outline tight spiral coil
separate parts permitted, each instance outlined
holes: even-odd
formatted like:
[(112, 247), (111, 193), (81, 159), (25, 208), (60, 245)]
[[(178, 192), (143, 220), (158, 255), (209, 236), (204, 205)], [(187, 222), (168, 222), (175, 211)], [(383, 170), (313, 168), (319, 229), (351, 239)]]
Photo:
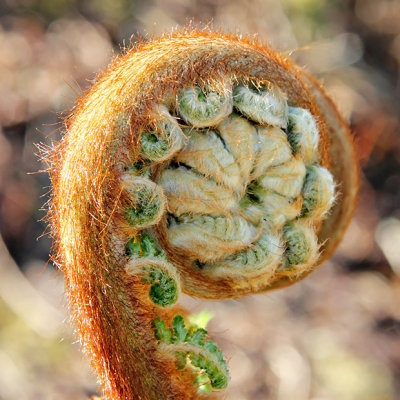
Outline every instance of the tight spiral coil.
[(353, 211), (357, 188), (357, 171), (351, 138), (347, 127), (318, 83), (284, 58), (255, 42), (217, 33), (191, 31), (176, 33), (139, 46), (116, 60), (80, 100), (69, 121), (64, 139), (52, 153), (50, 171), (53, 187), (50, 216), (57, 245), (56, 259), (64, 273), (72, 315), (82, 342), (100, 376), (105, 394), (110, 399), (193, 399), (212, 395), (212, 391), (225, 388), (230, 380), (227, 365), (217, 345), (207, 338), (207, 330), (185, 323), (185, 312), (174, 305), (181, 291), (197, 297), (217, 299), (238, 297), (287, 285), (302, 279), (328, 257), (340, 240)]

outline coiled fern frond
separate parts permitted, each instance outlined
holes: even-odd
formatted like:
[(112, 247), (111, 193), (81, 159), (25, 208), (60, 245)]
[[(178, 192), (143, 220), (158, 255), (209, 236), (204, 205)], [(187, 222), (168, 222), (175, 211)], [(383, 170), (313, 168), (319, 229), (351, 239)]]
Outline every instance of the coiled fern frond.
[(49, 159), (53, 190), (50, 217), (56, 242), (55, 258), (64, 274), (72, 317), (83, 345), (99, 375), (106, 397), (110, 399), (193, 399), (212, 395), (212, 391), (225, 388), (229, 380), (227, 365), (218, 347), (208, 338), (205, 330), (185, 322), (185, 312), (174, 305), (181, 290), (193, 296), (212, 299), (232, 298), (285, 286), (305, 277), (330, 255), (340, 240), (352, 214), (357, 190), (357, 171), (352, 143), (348, 128), (318, 83), (285, 58), (258, 43), (237, 37), (210, 32), (184, 31), (142, 44), (115, 60), (77, 104), (67, 123), (67, 133)]

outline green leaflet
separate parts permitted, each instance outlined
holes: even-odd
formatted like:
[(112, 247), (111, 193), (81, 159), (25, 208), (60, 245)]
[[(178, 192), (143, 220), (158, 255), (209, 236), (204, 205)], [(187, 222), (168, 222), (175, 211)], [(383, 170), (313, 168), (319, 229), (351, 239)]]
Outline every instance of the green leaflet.
[(127, 272), (133, 274), (140, 274), (143, 283), (150, 285), (149, 294), (152, 301), (157, 305), (162, 307), (166, 307), (170, 306), (176, 302), (178, 298), (180, 290), (179, 285), (178, 278), (176, 274), (175, 267), (166, 260), (166, 254), (158, 249), (154, 240), (149, 234), (145, 233), (134, 237), (126, 245), (126, 254), (131, 257), (130, 264), (127, 268)]
[(228, 91), (222, 93), (209, 89), (203, 89), (198, 86), (194, 86), (193, 88), (187, 88), (182, 90), (178, 93), (177, 100), (179, 112), (183, 119), (194, 127), (206, 127), (213, 126), (226, 117), (232, 112), (232, 94)]
[(140, 227), (151, 225), (156, 221), (163, 210), (163, 199), (159, 189), (154, 190), (153, 188), (154, 184), (150, 181), (153, 185), (139, 184), (133, 193), (132, 191), (132, 207), (125, 210), (125, 218), (130, 225)]
[(318, 248), (319, 248), (316, 235), (313, 228), (308, 226), (307, 222), (300, 220), (286, 224), (283, 229), (283, 238), (286, 243), (286, 249), (284, 253), (285, 259), (285, 266), (289, 268), (301, 266), (313, 265), (318, 257)]
[(126, 245), (126, 253), (128, 256), (151, 257), (161, 257), (165, 259), (166, 257), (165, 253), (158, 250), (156, 244), (154, 240), (151, 236), (145, 233), (137, 237), (137, 236), (130, 239)]
[[(210, 340), (205, 340), (207, 333), (205, 329), (192, 327), (186, 328), (184, 320), (181, 315), (177, 315), (173, 320), (172, 325), (172, 330), (166, 327), (165, 322), (158, 317), (153, 322), (154, 333), (157, 340), (161, 343), (173, 346), (173, 345), (186, 344), (191, 345), (185, 351), (185, 346), (179, 346), (179, 350), (175, 351), (176, 361), (176, 365), (179, 370), (185, 369), (189, 364), (191, 367), (199, 370), (195, 381), (199, 386), (199, 390), (203, 392), (207, 392), (214, 389), (222, 389), (227, 386), (229, 378), (229, 374), (223, 354), (216, 344)], [(193, 345), (197, 348), (195, 351)]]
[(176, 342), (184, 342), (186, 339), (188, 332), (188, 331), (185, 327), (185, 325), (183, 317), (179, 315), (178, 315), (174, 318), (173, 323), (173, 327), (174, 337)]
[(289, 123), (287, 132), (288, 136), (288, 140), (293, 150), (296, 154), (300, 154), (306, 165), (316, 162), (318, 157), (318, 153), (319, 131), (315, 119), (309, 110), (296, 107), (289, 107)]
[(172, 157), (183, 146), (184, 140), (184, 135), (175, 118), (170, 114), (168, 108), (162, 105), (155, 108), (154, 112), (157, 117), (157, 121), (154, 127), (148, 130), (143, 131), (140, 138), (140, 147), (142, 156), (147, 159), (153, 161), (160, 162)]
[(192, 344), (197, 345), (202, 345), (203, 339), (204, 341), (206, 334), (207, 336), (207, 332), (205, 329), (201, 328), (197, 328), (192, 332), (190, 334), (189, 339)]
[(172, 324), (173, 334), (172, 334), (170, 329), (166, 327), (165, 322), (158, 317), (153, 321), (153, 325), (156, 338), (162, 343), (170, 344), (177, 343), (184, 343), (182, 342), (190, 343), (194, 345), (204, 345), (204, 340), (207, 334), (207, 330), (203, 328), (199, 328), (191, 327), (188, 330), (185, 326), (184, 318), (180, 315), (174, 317)]
[(173, 304), (177, 301), (179, 292), (177, 284), (174, 278), (169, 275), (167, 270), (157, 265), (151, 265), (151, 266), (141, 268), (144, 272), (142, 276), (143, 282), (151, 285), (149, 295), (153, 302), (158, 305), (162, 307), (167, 307)]
[(330, 209), (334, 201), (335, 197), (334, 190), (335, 192), (335, 186), (332, 175), (326, 168), (316, 165), (311, 165), (307, 167), (307, 172), (303, 189), (303, 204), (302, 215), (308, 217), (319, 219), (325, 216)]
[(151, 164), (148, 162), (139, 160), (132, 165), (128, 166), (126, 169), (126, 171), (134, 174), (138, 176), (142, 176), (148, 178), (150, 178), (151, 172)]
[(158, 340), (162, 343), (172, 343), (172, 334), (170, 330), (166, 327), (165, 322), (158, 317), (153, 322), (154, 333), (157, 340)]
[(148, 131), (144, 131), (141, 136), (140, 142), (141, 144), (141, 150), (142, 154), (146, 156), (150, 159), (157, 159), (162, 157), (168, 148), (168, 141), (157, 135)]
[(294, 265), (306, 263), (308, 259), (309, 247), (307, 243), (306, 238), (304, 232), (300, 229), (296, 229), (296, 225), (288, 224), (283, 228), (284, 238), (287, 242), (287, 248), (285, 251), (286, 258), (289, 265)]

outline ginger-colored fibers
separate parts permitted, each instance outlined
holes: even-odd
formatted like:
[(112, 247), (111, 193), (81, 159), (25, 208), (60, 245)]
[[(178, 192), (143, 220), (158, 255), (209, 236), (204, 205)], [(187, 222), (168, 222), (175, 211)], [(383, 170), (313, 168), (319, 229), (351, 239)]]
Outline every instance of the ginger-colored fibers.
[(255, 41), (213, 32), (183, 31), (138, 45), (114, 61), (80, 100), (66, 122), (66, 133), (61, 143), (54, 148), (49, 159), (53, 193), (49, 214), (56, 242), (54, 258), (65, 276), (65, 286), (77, 334), (98, 373), (106, 397), (115, 400), (143, 400), (212, 398), (212, 391), (226, 388), (229, 376), (225, 360), (216, 345), (207, 338), (205, 331), (184, 323), (184, 312), (173, 305), (182, 291), (194, 296), (216, 299), (231, 298), (264, 291), (296, 282), (315, 269), (337, 246), (352, 214), (357, 190), (357, 170), (350, 131), (319, 84), (284, 57)]

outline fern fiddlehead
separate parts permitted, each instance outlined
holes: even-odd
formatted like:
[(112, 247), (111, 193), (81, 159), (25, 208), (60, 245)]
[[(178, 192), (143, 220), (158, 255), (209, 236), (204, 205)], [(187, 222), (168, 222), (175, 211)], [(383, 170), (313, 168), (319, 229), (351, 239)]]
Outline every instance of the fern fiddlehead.
[(227, 365), (220, 350), (207, 336), (207, 331), (185, 322), (185, 313), (175, 306), (181, 291), (197, 297), (216, 299), (231, 298), (264, 291), (296, 282), (316, 268), (338, 243), (351, 214), (357, 189), (357, 176), (351, 140), (346, 125), (320, 87), (314, 80), (285, 59), (256, 43), (221, 34), (193, 31), (164, 37), (130, 51), (111, 65), (81, 100), (68, 122), (67, 134), (52, 154), (50, 170), (53, 186), (53, 196), (50, 214), (57, 243), (56, 259), (64, 273), (72, 315), (83, 345), (99, 375), (106, 397), (112, 399), (193, 399), (213, 395), (211, 391), (225, 388), (229, 380)]

